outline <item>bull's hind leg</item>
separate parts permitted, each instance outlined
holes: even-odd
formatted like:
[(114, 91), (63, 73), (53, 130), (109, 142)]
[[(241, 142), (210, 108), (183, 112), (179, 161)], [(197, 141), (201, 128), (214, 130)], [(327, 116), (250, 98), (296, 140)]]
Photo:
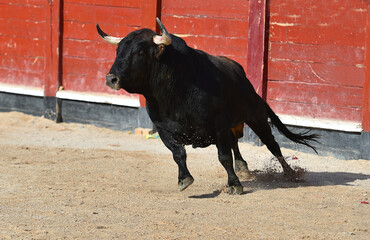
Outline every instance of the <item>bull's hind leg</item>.
[(257, 134), (260, 139), (267, 147), (272, 154), (277, 158), (283, 169), (284, 173), (284, 175), (291, 177), (293, 177), (295, 174), (294, 170), (289, 166), (282, 155), (280, 148), (278, 144), (275, 140), (273, 134), (272, 136), (271, 128), (267, 121), (267, 117), (265, 120), (261, 120), (257, 122), (252, 123), (248, 123), (249, 127), (251, 127), (253, 131)]
[(233, 139), (232, 132), (229, 130), (223, 130), (225, 131), (221, 131), (217, 134), (216, 145), (216, 146), (218, 150), (218, 157), (221, 164), (222, 164), (226, 171), (228, 176), (228, 192), (231, 194), (242, 194), (243, 190), (243, 188), (236, 174), (235, 173), (233, 166), (233, 161), (231, 149), (233, 144)]
[(244, 173), (249, 174), (249, 170), (247, 162), (244, 160), (240, 152), (238, 145), (238, 141), (236, 138), (233, 143), (232, 149), (234, 154), (235, 164), (235, 171), (238, 173)]
[(186, 151), (183, 145), (181, 145), (177, 144), (171, 136), (171, 135), (164, 131), (158, 129), (158, 132), (161, 138), (161, 139), (167, 148), (172, 152), (174, 161), (175, 161), (178, 166), (178, 186), (180, 191), (184, 190), (191, 185), (194, 181), (194, 180), (189, 171), (187, 167), (186, 161), (187, 155), (186, 156)]
[(239, 150), (238, 143), (238, 139), (242, 137), (243, 137), (244, 123), (242, 122), (240, 123), (231, 129), (233, 134), (232, 150), (233, 150), (235, 162), (235, 171), (239, 173), (242, 173), (249, 174), (249, 171), (247, 163), (243, 158)]

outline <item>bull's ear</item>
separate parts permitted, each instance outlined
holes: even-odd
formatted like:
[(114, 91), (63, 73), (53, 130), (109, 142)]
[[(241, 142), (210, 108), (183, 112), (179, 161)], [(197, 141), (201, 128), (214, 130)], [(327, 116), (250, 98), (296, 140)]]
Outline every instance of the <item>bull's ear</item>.
[(163, 44), (161, 44), (157, 46), (156, 57), (158, 60), (159, 60), (164, 53), (165, 51), (165, 45)]

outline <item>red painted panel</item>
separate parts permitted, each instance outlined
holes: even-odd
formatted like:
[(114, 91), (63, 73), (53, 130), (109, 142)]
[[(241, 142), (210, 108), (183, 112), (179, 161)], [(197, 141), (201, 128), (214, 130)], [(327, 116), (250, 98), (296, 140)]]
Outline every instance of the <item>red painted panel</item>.
[(45, 78), (45, 68), (46, 64), (45, 57), (45, 49), (47, 45), (46, 37), (45, 33), (49, 31), (47, 23), (48, 15), (48, 5), (46, 1), (30, 0), (31, 1), (19, 0), (14, 0), (6, 1), (0, 0), (0, 23), (1, 27), (0, 38), (0, 82), (11, 84), (38, 87), (43, 87)]
[(214, 55), (221, 55), (231, 57), (241, 57), (245, 56), (245, 52), (247, 51), (247, 39), (229, 38), (220, 38), (208, 36), (191, 36), (187, 37), (183, 37), (189, 46), (198, 49), (200, 49)]
[[(363, 46), (362, 42), (364, 42), (365, 38), (365, 32), (363, 28), (352, 29), (348, 28), (341, 28), (340, 24), (331, 28), (327, 26), (313, 26), (311, 25), (307, 26), (293, 25), (289, 25), (292, 23), (271, 23), (270, 28), (270, 40), (273, 41), (291, 42), (303, 44), (333, 44), (349, 46), (355, 46), (359, 47)], [(337, 31), (339, 27), (342, 31)]]
[(108, 60), (113, 61), (115, 57), (116, 51), (116, 47), (101, 40), (100, 36), (99, 41), (95, 42), (89, 41), (85, 41), (70, 39), (65, 39), (63, 43), (63, 56), (68, 57), (85, 58), (99, 60)]
[(360, 108), (362, 104), (362, 88), (356, 87), (347, 87), (335, 85), (321, 84), (310, 84), (304, 83), (288, 82), (270, 81), (268, 84), (268, 94), (269, 98), (278, 101), (284, 101), (302, 103), (325, 105), (338, 106), (344, 106), (352, 108)]
[(139, 8), (141, 5), (141, 1), (139, 0), (66, 0), (63, 2), (68, 3), (74, 3), (82, 5), (97, 5), (106, 6), (125, 7), (134, 7)]
[(266, 98), (266, 76), (267, 74), (265, 66), (266, 56), (266, 35), (266, 0), (262, 0), (260, 1), (252, 1), (250, 5), (249, 23), (248, 32), (249, 37), (248, 42), (248, 48), (247, 57), (248, 59), (246, 72), (248, 78), (256, 91), (262, 98)]
[(331, 65), (330, 63), (326, 64), (322, 63), (311, 63), (296, 61), (292, 61), (289, 60), (285, 61), (269, 61), (269, 69), (268, 78), (272, 80), (290, 81), (297, 82), (302, 82), (316, 84), (327, 84), (347, 86), (353, 86), (362, 87), (364, 80), (364, 71), (363, 67), (349, 66)]
[(43, 72), (32, 72), (25, 70), (16, 69), (4, 68), (0, 67), (0, 82), (8, 84), (36, 87), (41, 87), (44, 85), (45, 73)]
[(196, 35), (218, 37), (227, 37), (240, 38), (247, 39), (248, 31), (248, 22), (244, 20), (236, 19), (219, 19), (215, 18), (195, 17), (187, 17), (169, 16), (162, 14), (163, 23), (168, 27), (168, 31), (178, 33), (176, 34)]
[(27, 56), (40, 57), (44, 57), (44, 50), (45, 44), (46, 44), (44, 40), (42, 40), (31, 38), (15, 37), (1, 36), (0, 34), (0, 54), (5, 55), (12, 55)]
[(46, 75), (44, 83), (44, 92), (45, 96), (52, 97), (56, 96), (57, 91), (61, 85), (61, 62), (62, 40), (62, 15), (61, 17), (62, 1), (64, 0), (55, 0), (49, 2), (48, 17), (50, 28), (50, 30), (45, 32), (47, 40), (47, 43), (45, 49), (45, 55), (47, 60), (46, 69)]
[(19, 70), (33, 73), (42, 72), (45, 70), (45, 59), (42, 57), (35, 57), (15, 56), (17, 55), (12, 56), (4, 55), (0, 55), (0, 67), (6, 69), (11, 69), (15, 71)]
[(271, 1), (270, 41), (278, 41), (315, 44), (334, 44), (352, 46), (363, 46), (365, 35), (365, 29), (367, 2), (355, 0), (339, 1), (332, 0), (330, 1), (323, 1), (311, 0), (309, 1), (301, 0), (295, 1)]
[[(79, 92), (101, 93), (107, 93), (115, 95), (129, 95), (128, 93), (123, 90), (118, 91), (110, 89), (110, 88), (105, 85), (105, 75), (104, 73), (104, 77), (95, 76), (93, 79), (89, 76), (83, 75), (77, 75), (69, 74), (65, 73), (63, 76), (63, 86), (65, 90), (71, 90)], [(94, 82), (92, 84), (92, 79)]]
[[(64, 57), (63, 72), (63, 73), (67, 74), (82, 75), (92, 77), (96, 77), (99, 79), (105, 78), (106, 73), (108, 72), (112, 64), (113, 64), (114, 58), (109, 60), (98, 60), (94, 59), (80, 58)], [(90, 80), (94, 81), (94, 78)]]
[(3, 19), (18, 19), (26, 21), (39, 21), (44, 22), (47, 18), (47, 8), (44, 6), (19, 5), (17, 4), (5, 4), (1, 3), (0, 6), (0, 17)]
[(363, 48), (357, 47), (348, 46), (328, 45), (319, 45), (299, 44), (291, 43), (271, 42), (270, 45), (269, 58), (276, 61), (281, 60), (287, 60), (303, 62), (316, 63), (326, 63), (334, 65), (341, 65), (362, 66), (364, 61), (364, 52)]
[(76, 4), (66, 3), (64, 5), (64, 21), (71, 21), (83, 23), (105, 23), (121, 25), (134, 26), (141, 26), (141, 10), (138, 8), (114, 7), (108, 6), (82, 5)]
[(185, 40), (190, 47), (203, 50), (214, 55), (223, 55), (235, 59), (243, 59), (242, 65), (246, 67), (245, 56), (246, 58), (248, 35), (248, 22), (249, 2), (238, 0), (222, 1), (218, 0), (214, 1), (198, 1), (192, 0), (188, 1), (170, 0), (162, 0), (162, 21), (171, 33), (178, 34)]
[(115, 0), (105, 1), (95, 0), (91, 1), (77, 0), (68, 0), (64, 2), (63, 67), (63, 89), (84, 92), (97, 92), (130, 95), (123, 91), (114, 91), (105, 85), (105, 75), (109, 70), (115, 58), (116, 47), (103, 41), (97, 33), (96, 28), (96, 22), (100, 25), (104, 31), (113, 36), (121, 36), (123, 37), (132, 31), (141, 28), (142, 18), (141, 1), (119, 1)]
[(181, 0), (162, 0), (162, 15), (183, 16), (194, 16), (206, 18), (212, 18), (235, 19), (239, 19), (248, 20), (249, 6), (249, 2), (244, 0), (230, 0), (226, 1), (222, 0), (212, 0), (214, 1), (206, 0), (202, 1), (196, 0), (189, 0), (185, 1)]
[(306, 103), (302, 103), (282, 101), (270, 100), (268, 98), (268, 103), (272, 109), (276, 112), (294, 116), (301, 116), (313, 118), (335, 119), (343, 121), (348, 121), (361, 122), (361, 108), (336, 107), (329, 105), (312, 104)]
[(363, 102), (363, 109), (362, 122), (364, 131), (369, 132), (370, 132), (370, 5), (368, 5), (367, 18), (367, 24), (366, 31), (367, 35), (366, 48), (366, 62), (365, 60), (366, 72), (364, 85)]
[(270, 28), (269, 71), (268, 78), (277, 82), (269, 81), (268, 86), (268, 98), (273, 102), (279, 113), (308, 116), (306, 106), (313, 112), (312, 116), (345, 120), (350, 120), (360, 122), (361, 116), (361, 108), (360, 99), (363, 99), (363, 88), (365, 80), (365, 57), (366, 17), (368, 13), (368, 1), (347, 0), (343, 1), (330, 0), (326, 1), (308, 0), (291, 1), (287, 0), (275, 0), (270, 2)]
[(14, 4), (19, 5), (36, 6), (48, 6), (48, 2), (44, 0), (12, 0), (0, 0), (0, 4)]
[[(103, 39), (97, 34), (96, 27), (96, 23), (88, 23), (72, 22), (64, 21), (64, 39), (72, 39), (89, 40), (99, 42)], [(141, 27), (131, 27), (123, 25), (119, 26), (120, 25), (114, 25), (100, 24), (99, 22), (99, 26), (108, 34), (114, 36), (124, 37), (130, 32), (138, 29)]]
[(32, 22), (34, 21), (26, 21), (18, 19), (0, 19), (1, 31), (0, 35), (6, 36), (10, 36), (25, 37), (25, 38), (30, 37), (36, 38), (41, 40), (45, 40), (45, 31), (47, 31), (49, 27), (46, 21)]

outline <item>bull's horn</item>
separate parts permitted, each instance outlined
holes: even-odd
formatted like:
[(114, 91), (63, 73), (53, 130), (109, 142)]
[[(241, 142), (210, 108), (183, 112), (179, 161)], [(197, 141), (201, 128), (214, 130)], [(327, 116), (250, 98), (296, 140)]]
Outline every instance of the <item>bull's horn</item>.
[(111, 44), (118, 45), (118, 43), (124, 38), (114, 37), (110, 36), (106, 34), (106, 33), (102, 31), (98, 24), (97, 23), (96, 27), (99, 34), (103, 39), (104, 40), (109, 43)]
[(158, 45), (163, 44), (167, 46), (171, 44), (171, 37), (167, 30), (166, 29), (163, 25), (158, 17), (157, 16), (156, 20), (160, 28), (162, 35), (157, 35), (153, 37), (153, 39), (154, 43)]

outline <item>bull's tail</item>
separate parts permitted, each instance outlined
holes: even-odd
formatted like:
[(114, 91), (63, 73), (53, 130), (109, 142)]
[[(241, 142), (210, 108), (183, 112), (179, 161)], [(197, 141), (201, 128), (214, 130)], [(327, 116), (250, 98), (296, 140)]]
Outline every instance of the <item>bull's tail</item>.
[(320, 136), (316, 134), (309, 134), (310, 130), (305, 131), (297, 134), (292, 132), (283, 124), (279, 118), (268, 105), (266, 102), (266, 106), (269, 118), (270, 118), (273, 125), (277, 127), (278, 131), (288, 138), (289, 139), (296, 143), (305, 145), (311, 148), (317, 153), (317, 152), (316, 148), (312, 146), (309, 142), (318, 142), (318, 140), (317, 140)]

